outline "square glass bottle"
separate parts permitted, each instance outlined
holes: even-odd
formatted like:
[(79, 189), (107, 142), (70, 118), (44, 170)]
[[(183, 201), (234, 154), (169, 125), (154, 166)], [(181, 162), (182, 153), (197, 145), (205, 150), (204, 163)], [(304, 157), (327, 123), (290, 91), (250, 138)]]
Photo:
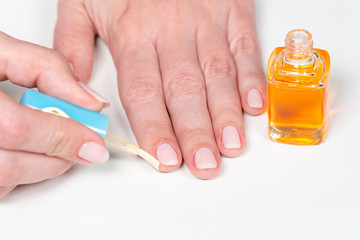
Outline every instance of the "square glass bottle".
[(270, 57), (268, 63), (267, 71), (268, 101), (269, 136), (271, 140), (282, 143), (302, 145), (312, 145), (321, 143), (324, 139), (327, 133), (328, 117), (328, 95), (330, 64), (330, 58), (328, 52), (324, 50), (313, 48), (312, 36), (307, 30), (297, 29), (288, 32), (285, 42), (285, 47), (281, 47), (275, 48)]

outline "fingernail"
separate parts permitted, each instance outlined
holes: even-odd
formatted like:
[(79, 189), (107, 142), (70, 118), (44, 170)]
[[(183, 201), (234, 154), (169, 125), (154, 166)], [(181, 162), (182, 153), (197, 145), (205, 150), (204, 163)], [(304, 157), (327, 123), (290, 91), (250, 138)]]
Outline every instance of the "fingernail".
[(69, 65), (72, 71), (73, 71), (73, 64), (69, 62)]
[(212, 151), (207, 148), (201, 148), (199, 149), (198, 149), (195, 155), (195, 164), (198, 169), (212, 169), (217, 167), (217, 162), (215, 157)]
[(87, 92), (99, 101), (103, 102), (105, 104), (105, 108), (106, 107), (110, 105), (109, 101), (108, 101), (102, 96), (94, 90), (85, 84), (80, 81), (78, 82), (81, 87)]
[(173, 166), (178, 164), (178, 157), (173, 147), (168, 143), (163, 143), (157, 147), (156, 155), (158, 160), (159, 160), (162, 165)]
[(263, 101), (260, 93), (258, 89), (252, 88), (254, 89), (249, 90), (248, 95), (248, 103), (250, 107), (255, 108), (262, 108), (263, 106)]
[(85, 142), (81, 147), (78, 153), (78, 156), (83, 159), (92, 163), (103, 163), (108, 161), (109, 157), (109, 153), (106, 148), (99, 144), (95, 142)]
[(223, 128), (222, 135), (222, 141), (225, 148), (230, 149), (237, 149), (241, 148), (240, 136), (239, 135), (237, 129), (233, 126), (230, 125)]

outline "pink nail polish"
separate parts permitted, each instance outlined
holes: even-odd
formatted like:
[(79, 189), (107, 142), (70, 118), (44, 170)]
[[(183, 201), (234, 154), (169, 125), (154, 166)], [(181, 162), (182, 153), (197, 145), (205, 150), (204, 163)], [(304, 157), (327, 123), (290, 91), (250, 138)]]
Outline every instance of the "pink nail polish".
[(254, 88), (250, 90), (249, 90), (247, 98), (249, 106), (253, 108), (262, 108), (263, 106), (263, 101), (260, 93), (258, 89)]
[(83, 159), (92, 163), (103, 163), (108, 161), (109, 157), (109, 153), (106, 148), (99, 144), (95, 142), (85, 142), (81, 147), (78, 153), (78, 156)]
[(108, 101), (102, 96), (94, 90), (85, 84), (80, 81), (77, 83), (87, 92), (99, 101), (103, 102), (105, 104), (105, 108), (106, 107), (110, 105), (109, 101)]
[(178, 157), (173, 147), (168, 143), (161, 143), (157, 148), (156, 154), (157, 158), (160, 162), (163, 165), (170, 166), (174, 166), (178, 164)]
[(229, 126), (224, 127), (222, 133), (222, 141), (225, 148), (230, 149), (240, 149), (241, 147), (241, 143), (239, 134), (237, 130), (234, 126), (229, 125)]
[(215, 157), (213, 153), (210, 149), (206, 148), (202, 148), (198, 149), (195, 155), (195, 166), (199, 169), (213, 169), (217, 167), (217, 162)]

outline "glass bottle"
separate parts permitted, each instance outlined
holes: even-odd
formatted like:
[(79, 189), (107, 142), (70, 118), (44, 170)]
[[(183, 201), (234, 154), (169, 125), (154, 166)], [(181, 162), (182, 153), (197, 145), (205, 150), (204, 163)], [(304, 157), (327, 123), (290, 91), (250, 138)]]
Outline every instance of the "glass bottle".
[(291, 31), (287, 34), (284, 47), (275, 48), (270, 57), (268, 63), (267, 71), (268, 101), (269, 136), (271, 140), (282, 143), (302, 145), (312, 145), (321, 143), (324, 139), (327, 133), (328, 119), (328, 93), (330, 66), (330, 58), (328, 52), (324, 50), (313, 48), (312, 36), (308, 31), (301, 29), (297, 29)]

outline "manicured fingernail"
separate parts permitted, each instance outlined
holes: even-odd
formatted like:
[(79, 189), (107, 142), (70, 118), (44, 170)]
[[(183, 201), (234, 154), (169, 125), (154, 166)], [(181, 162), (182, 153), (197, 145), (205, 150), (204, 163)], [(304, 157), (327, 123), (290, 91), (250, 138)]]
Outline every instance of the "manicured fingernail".
[(223, 128), (222, 135), (222, 141), (225, 148), (230, 149), (237, 149), (241, 148), (240, 136), (239, 135), (237, 129), (233, 126), (230, 125)]
[(262, 108), (263, 106), (263, 101), (260, 93), (258, 89), (252, 88), (254, 89), (249, 90), (248, 95), (248, 103), (250, 107), (255, 108)]
[(92, 163), (103, 163), (109, 160), (109, 153), (106, 148), (99, 144), (95, 142), (85, 142), (81, 147), (78, 153), (78, 156), (83, 159)]
[(212, 169), (217, 167), (217, 162), (215, 157), (212, 151), (207, 148), (201, 148), (199, 149), (198, 149), (195, 155), (195, 166), (199, 169)]
[(178, 164), (178, 157), (173, 147), (168, 143), (164, 143), (160, 145), (159, 145), (156, 152), (157, 159), (159, 160), (162, 165), (173, 166)]
[(102, 96), (91, 88), (89, 87), (85, 84), (80, 81), (78, 82), (81, 87), (87, 92), (99, 101), (103, 102), (105, 104), (105, 108), (106, 107), (110, 105), (109, 101), (108, 101)]

